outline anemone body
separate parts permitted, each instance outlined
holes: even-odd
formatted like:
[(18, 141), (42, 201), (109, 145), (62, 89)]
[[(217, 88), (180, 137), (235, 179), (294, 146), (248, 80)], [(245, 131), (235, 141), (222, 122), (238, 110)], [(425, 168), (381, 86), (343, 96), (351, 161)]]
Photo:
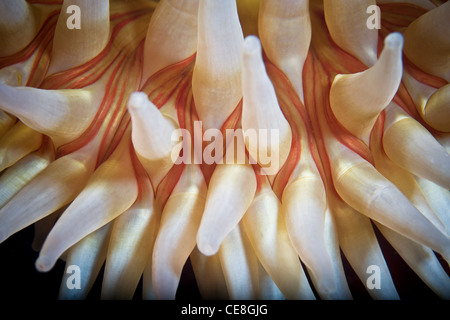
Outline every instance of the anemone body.
[[(59, 299), (84, 299), (100, 280), (102, 299), (133, 299), (138, 288), (143, 299), (175, 299), (180, 292), (182, 275), (192, 280), (203, 299), (353, 299), (361, 289), (373, 299), (396, 299), (404, 297), (395, 266), (387, 259), (389, 250), (397, 252), (405, 268), (440, 298), (450, 299), (448, 264), (450, 257), (450, 195), (449, 40), (442, 31), (448, 29), (450, 2), (424, 1), (230, 0), (92, 1), (82, 0), (8, 0), (0, 4), (0, 240), (3, 248), (33, 225), (33, 249), (39, 252), (35, 265), (38, 272), (65, 269), (59, 292)], [(75, 292), (68, 287), (72, 270), (81, 270), (81, 287)], [(181, 142), (173, 138), (180, 132)]]

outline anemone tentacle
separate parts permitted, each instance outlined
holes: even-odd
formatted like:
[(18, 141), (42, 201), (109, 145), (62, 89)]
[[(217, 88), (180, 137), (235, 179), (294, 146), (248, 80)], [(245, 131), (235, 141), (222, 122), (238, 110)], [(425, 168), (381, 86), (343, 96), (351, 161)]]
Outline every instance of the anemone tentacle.
[[(352, 273), (373, 299), (403, 299), (404, 291), (385, 252), (388, 245), (437, 297), (450, 299), (450, 221), (450, 89), (449, 38), (443, 30), (448, 29), (450, 2), (435, 0), (371, 0), (359, 1), (311, 0), (188, 0), (132, 0), (4, 0), (0, 5), (0, 243), (0, 249), (34, 224), (33, 249), (40, 251), (34, 265), (38, 271), (49, 272), (58, 263), (82, 268), (82, 290), (73, 292), (68, 286), (69, 274), (64, 275), (59, 292), (59, 299), (86, 299), (103, 269), (100, 299), (132, 299), (141, 281), (143, 299), (176, 299), (188, 266), (203, 299), (351, 299), (358, 296), (350, 277)], [(376, 291), (368, 283), (368, 271), (380, 271)], [(81, 19), (80, 29), (68, 24)]]

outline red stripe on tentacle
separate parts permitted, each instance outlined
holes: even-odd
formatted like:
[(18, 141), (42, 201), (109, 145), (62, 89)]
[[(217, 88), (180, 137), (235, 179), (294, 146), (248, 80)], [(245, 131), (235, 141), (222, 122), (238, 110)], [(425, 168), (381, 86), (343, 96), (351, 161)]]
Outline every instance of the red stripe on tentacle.
[(403, 55), (404, 67), (405, 70), (414, 78), (418, 81), (427, 85), (435, 88), (439, 88), (447, 84), (448, 83), (446, 80), (436, 76), (434, 76), (423, 71), (412, 63), (405, 55)]
[(172, 166), (172, 167), (166, 176), (156, 188), (156, 204), (160, 212), (166, 203), (172, 192), (179, 180), (186, 164), (182, 163), (177, 165)]
[(142, 59), (144, 42), (142, 41), (135, 54), (129, 58), (127, 62), (123, 67), (122, 72), (126, 73), (125, 77), (120, 74), (118, 78), (122, 81), (122, 89), (119, 95), (116, 103), (116, 107), (112, 114), (102, 140), (98, 156), (98, 164), (100, 163), (104, 153), (106, 153), (110, 150), (114, 150), (121, 139), (116, 139), (117, 143), (114, 143), (114, 137), (117, 133), (116, 132), (123, 122), (129, 123), (129, 116), (127, 110), (127, 98), (130, 94), (138, 89), (140, 80), (142, 73)]
[(50, 37), (52, 38), (60, 10), (52, 11), (49, 16), (44, 22), (41, 28), (38, 32), (34, 39), (23, 49), (17, 53), (10, 56), (0, 58), (0, 68), (3, 68), (7, 66), (22, 62), (30, 58), (35, 52), (39, 46), (41, 46), (45, 38)]
[(313, 10), (311, 16), (310, 14), (311, 19), (313, 34), (311, 41), (310, 49), (315, 48), (315, 55), (322, 64), (327, 73), (333, 77), (337, 74), (354, 73), (367, 69), (367, 67), (355, 57), (343, 50), (334, 42), (329, 33), (326, 24), (323, 11), (317, 10)]
[[(166, 67), (162, 69), (149, 78), (140, 90), (145, 92), (149, 95), (149, 99), (159, 108), (163, 107), (175, 94), (175, 106), (177, 113), (178, 121), (181, 129), (189, 129), (191, 126), (191, 119), (193, 106), (191, 86), (192, 71), (194, 66), (196, 53), (184, 60)], [(162, 210), (179, 180), (185, 166), (185, 163), (174, 164), (158, 186), (153, 186), (156, 190), (156, 203), (158, 210)]]
[(324, 115), (331, 130), (334, 135), (339, 142), (346, 146), (359, 155), (367, 161), (373, 164), (373, 159), (370, 151), (368, 146), (361, 140), (352, 134), (338, 121), (333, 112), (329, 101), (329, 93), (331, 86), (332, 81), (328, 76), (328, 83), (326, 89), (322, 92), (326, 92), (326, 96), (324, 110)]
[(331, 173), (330, 164), (323, 137), (319, 122), (319, 118), (322, 113), (318, 105), (323, 105), (323, 101), (325, 101), (329, 98), (323, 93), (326, 92), (326, 87), (323, 86), (322, 81), (325, 81), (324, 76), (327, 80), (328, 77), (316, 57), (309, 51), (305, 64), (303, 73), (305, 80), (304, 89), (305, 87), (305, 106), (309, 116), (313, 130), (312, 133), (314, 136), (316, 147), (316, 151), (322, 165), (321, 168), (321, 176), (325, 186), (327, 188), (329, 182), (331, 182)]
[[(142, 195), (148, 192), (147, 188), (148, 184), (148, 182), (150, 183), (150, 187), (153, 188), (153, 195), (154, 193), (154, 189), (152, 185), (152, 183), (146, 171), (139, 160), (135, 151), (132, 143), (130, 143), (129, 151), (137, 182), (138, 190), (138, 196), (136, 200), (137, 201), (141, 200), (142, 199)], [(130, 137), (126, 138), (130, 139)]]
[(283, 190), (287, 184), (292, 173), (300, 160), (301, 152), (301, 145), (299, 129), (296, 123), (299, 113), (300, 108), (297, 108), (292, 100), (292, 95), (297, 96), (287, 88), (293, 88), (290, 82), (283, 72), (277, 68), (274, 64), (269, 61), (264, 54), (264, 60), (267, 72), (274, 86), (280, 108), (282, 111), (291, 128), (292, 135), (292, 139), (290, 151), (285, 163), (276, 176), (273, 183), (273, 190), (280, 200), (281, 199)]
[(118, 82), (116, 75), (121, 67), (125, 58), (124, 56), (118, 63), (111, 75), (105, 88), (105, 92), (104, 96), (97, 113), (88, 129), (77, 139), (71, 142), (60, 147), (57, 152), (58, 157), (71, 153), (81, 148), (95, 136), (102, 125), (105, 118), (108, 113), (111, 106), (117, 90)]
[(381, 152), (385, 153), (382, 147), (383, 144), (382, 141), (384, 133), (384, 126), (386, 115), (386, 113), (383, 109), (383, 111), (377, 119), (373, 128), (371, 135), (371, 149), (376, 148), (381, 149)]
[[(223, 139), (223, 148), (222, 146), (223, 154), (223, 159), (226, 159), (226, 155), (227, 143), (233, 143), (232, 141), (228, 141), (226, 131), (230, 129), (234, 130), (238, 129), (240, 122), (242, 111), (242, 106), (243, 102), (241, 98), (237, 105), (221, 127), (220, 131), (222, 135), (226, 139)], [(204, 176), (207, 185), (209, 185), (209, 182), (217, 164), (216, 163), (210, 164), (206, 164), (203, 160), (203, 153), (208, 143), (202, 140), (202, 154), (200, 155), (202, 160), (200, 166)], [(195, 109), (195, 115), (197, 115), (194, 101), (193, 108), (193, 112)], [(192, 118), (192, 121), (198, 121), (198, 115), (196, 118)], [(247, 157), (248, 157), (248, 150), (244, 150)], [(202, 133), (201, 133), (203, 138), (203, 131)]]
[(389, 32), (401, 32), (412, 22), (427, 12), (428, 10), (413, 4), (405, 3), (387, 3), (385, 4), (377, 4), (380, 8), (381, 16), (381, 22), (382, 28)]
[(123, 20), (110, 18), (113, 25), (110, 39), (103, 50), (91, 60), (79, 66), (48, 76), (44, 81), (41, 87), (48, 89), (68, 88), (72, 89), (81, 88), (88, 86), (99, 80), (109, 69), (114, 64), (118, 58), (122, 56), (122, 51), (119, 51), (116, 55), (110, 56), (111, 48), (119, 32), (132, 21), (141, 17), (146, 13), (141, 10), (137, 12), (128, 13), (119, 16), (122, 18), (127, 17)]
[(149, 78), (141, 88), (140, 90), (146, 93), (151, 101), (159, 108), (166, 104), (169, 100), (179, 88), (183, 81), (192, 71), (196, 54), (194, 54), (189, 57), (177, 63), (175, 63), (164, 68), (157, 72)]

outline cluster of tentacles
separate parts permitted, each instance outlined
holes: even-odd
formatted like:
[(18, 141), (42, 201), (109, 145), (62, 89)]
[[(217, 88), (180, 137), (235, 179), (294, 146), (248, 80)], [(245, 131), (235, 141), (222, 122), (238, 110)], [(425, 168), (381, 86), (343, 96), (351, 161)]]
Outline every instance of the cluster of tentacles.
[[(271, 0), (165, 0), (157, 1), (15, 0), (0, 3), (0, 242), (34, 223), (34, 248), (40, 252), (35, 267), (40, 271), (50, 271), (58, 259), (78, 268), (81, 287), (68, 286), (72, 272), (63, 275), (60, 299), (84, 299), (103, 267), (102, 299), (131, 299), (141, 280), (144, 299), (174, 299), (184, 265), (189, 260), (203, 299), (352, 299), (340, 255), (344, 256), (373, 299), (395, 299), (400, 298), (373, 229), (377, 229), (410, 267), (439, 297), (450, 298), (450, 279), (445, 269), (450, 257), (450, 142), (450, 40), (445, 31), (449, 29), (450, 3), (422, 0), (397, 1)], [(276, 131), (278, 140), (256, 148), (245, 139), (245, 132)], [(218, 138), (228, 136), (231, 131), (233, 140), (246, 146), (243, 163), (235, 155), (230, 163), (222, 162), (235, 144)], [(261, 155), (276, 150), (277, 171), (268, 173)], [(379, 28), (369, 28), (368, 19), (377, 19), (377, 7), (381, 11)], [(179, 128), (191, 134), (175, 141), (172, 134)], [(79, 18), (81, 29), (71, 28), (68, 21)], [(212, 164), (201, 160), (206, 153), (216, 160)], [(69, 9), (75, 4), (80, 14)]]

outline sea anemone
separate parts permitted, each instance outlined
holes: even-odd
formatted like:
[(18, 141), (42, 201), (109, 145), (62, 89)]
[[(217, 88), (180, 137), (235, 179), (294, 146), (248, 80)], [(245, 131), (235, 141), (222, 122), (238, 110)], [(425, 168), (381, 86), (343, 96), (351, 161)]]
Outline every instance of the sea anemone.
[[(66, 266), (59, 293), (59, 299), (86, 299), (100, 273), (102, 299), (132, 299), (138, 286), (144, 299), (174, 299), (186, 264), (190, 265), (200, 294), (205, 299), (351, 299), (354, 294), (348, 280), (351, 270), (373, 299), (396, 299), (400, 297), (379, 243), (385, 240), (438, 297), (450, 299), (450, 279), (446, 270), (450, 255), (450, 139), (450, 36), (450, 2), (428, 0), (283, 0), (169, 0), (153, 1), (95, 0), (4, 0), (0, 5), (0, 243), (34, 223), (33, 249), (40, 252), (34, 267), (46, 273), (63, 260)], [(273, 135), (270, 140), (262, 134), (266, 129)]]

